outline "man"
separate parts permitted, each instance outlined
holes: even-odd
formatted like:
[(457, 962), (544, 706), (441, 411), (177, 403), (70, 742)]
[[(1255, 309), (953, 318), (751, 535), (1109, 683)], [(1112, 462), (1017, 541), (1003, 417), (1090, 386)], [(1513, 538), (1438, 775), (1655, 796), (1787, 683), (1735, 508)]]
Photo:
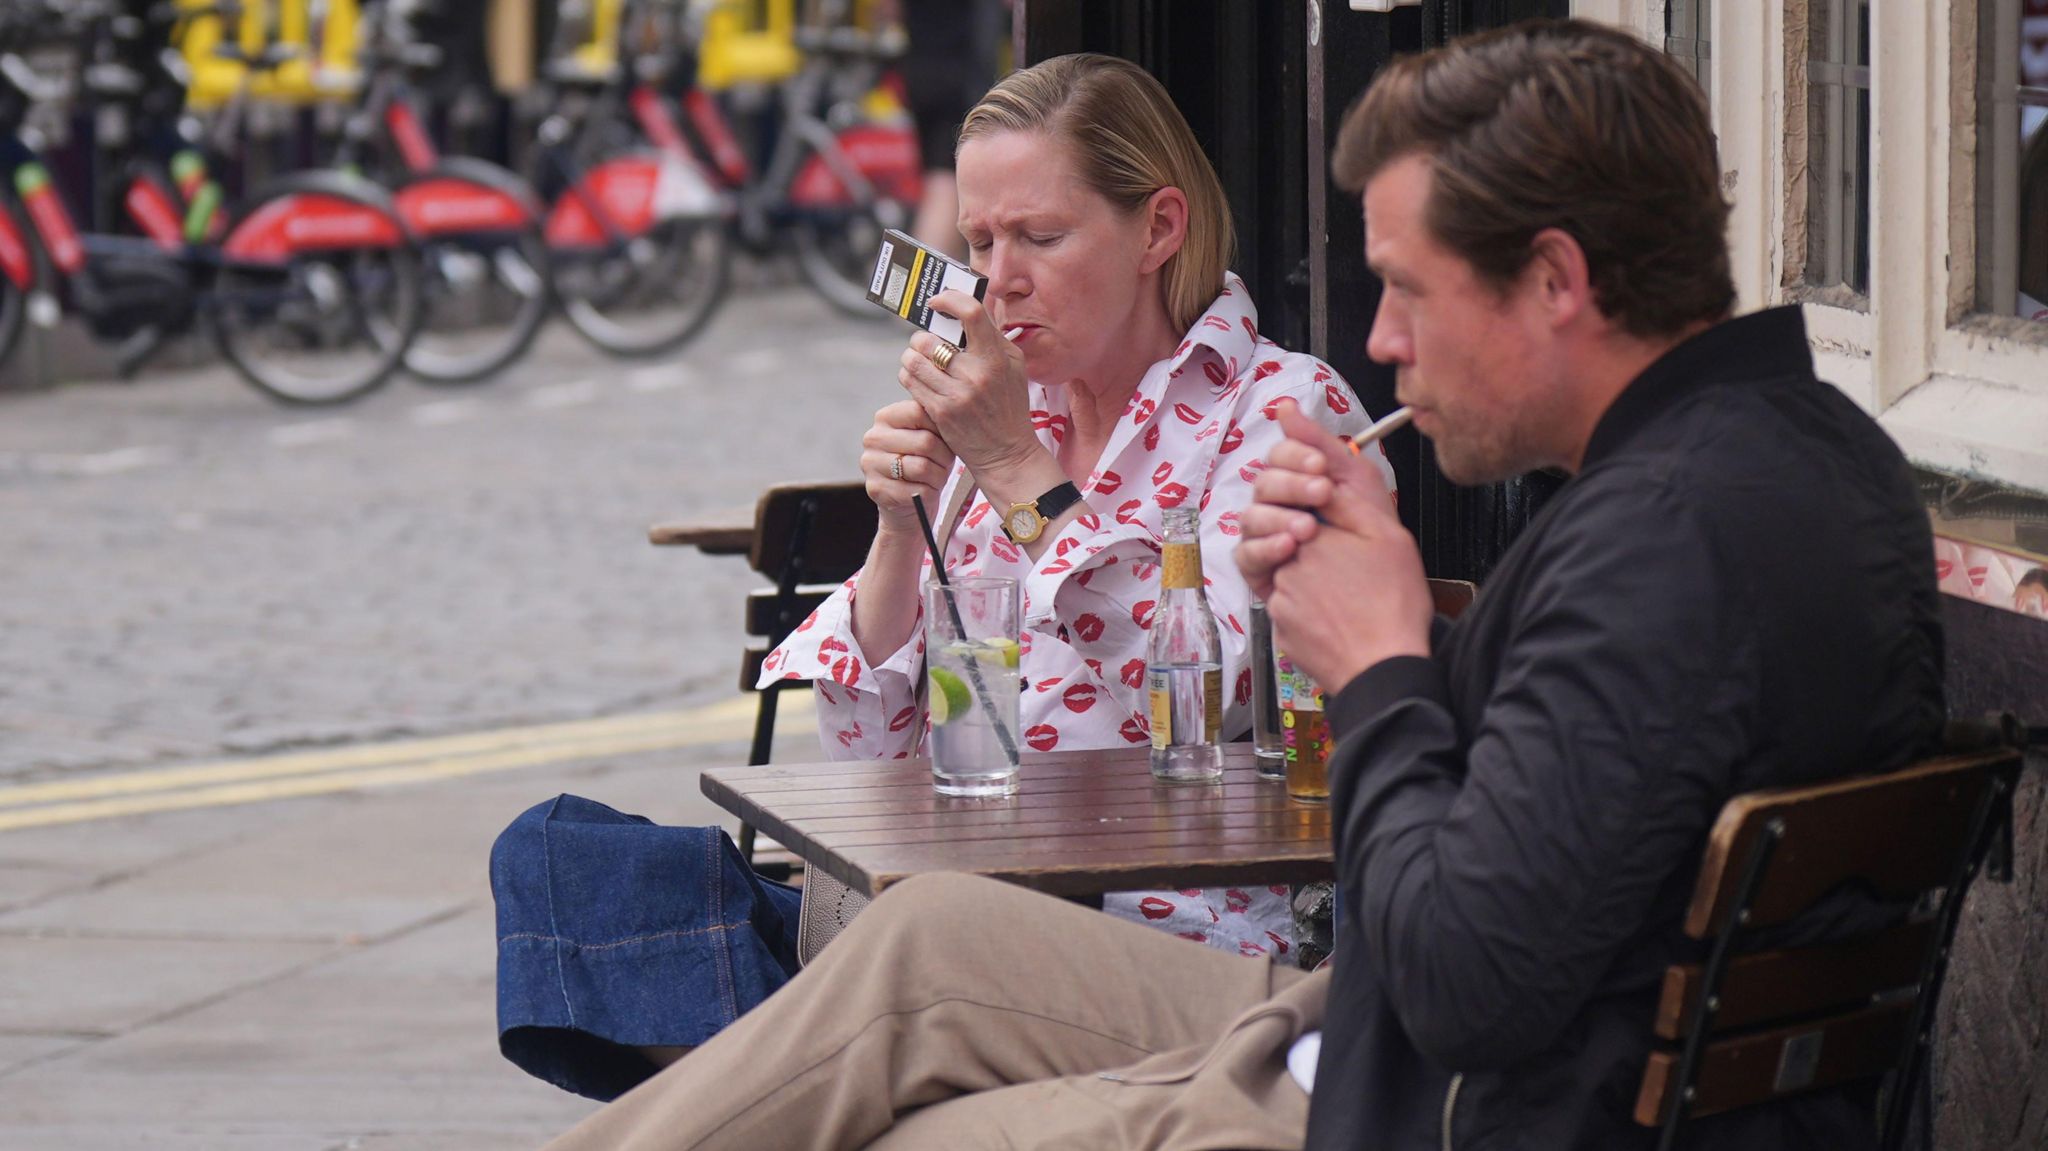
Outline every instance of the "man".
[[(1491, 577), (1458, 626), (1434, 635), (1421, 564), (1374, 473), (1297, 412), (1278, 412), (1291, 436), (1260, 480), (1237, 561), (1269, 602), (1288, 653), (1334, 692), (1333, 809), (1342, 911), (1333, 970), (1311, 976), (1219, 954), (999, 884), (945, 875), (910, 881), (883, 897), (789, 987), (711, 1042), (565, 1137), (559, 1147), (1204, 1148), (1610, 1148), (1648, 1145), (1652, 1134), (1631, 1121), (1659, 971), (1689, 949), (1677, 925), (1708, 824), (1726, 797), (1752, 788), (1896, 766), (1927, 748), (1942, 720), (1940, 641), (1928, 529), (1897, 451), (1855, 407), (1815, 378), (1796, 310), (1733, 319), (1716, 164), (1702, 98), (1672, 62), (1623, 34), (1576, 22), (1520, 26), (1394, 64), (1344, 122), (1333, 170), (1346, 188), (1363, 188), (1368, 257), (1386, 283), (1370, 351), (1400, 368), (1399, 391), (1451, 477), (1476, 483), (1547, 465), (1575, 475)], [(1689, 1147), (1854, 1147), (1873, 1142), (1868, 1091), (1830, 1091), (1696, 1123)]]

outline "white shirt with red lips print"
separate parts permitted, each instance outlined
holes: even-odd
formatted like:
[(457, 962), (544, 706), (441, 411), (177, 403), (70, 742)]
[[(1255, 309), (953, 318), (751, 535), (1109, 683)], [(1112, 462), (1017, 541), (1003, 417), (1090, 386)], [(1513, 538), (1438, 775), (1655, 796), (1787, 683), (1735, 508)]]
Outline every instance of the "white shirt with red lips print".
[[(1249, 730), (1251, 687), (1247, 632), (1250, 592), (1229, 556), (1267, 452), (1284, 437), (1276, 420), (1277, 403), (1288, 397), (1340, 436), (1358, 432), (1371, 422), (1347, 383), (1314, 357), (1285, 351), (1257, 334), (1256, 312), (1240, 279), (1233, 277), (1171, 356), (1148, 369), (1082, 492), (1093, 512), (1071, 522), (1035, 564), (1005, 535), (987, 498), (977, 495), (946, 549), (947, 571), (954, 577), (1009, 576), (1021, 584), (1021, 744), (1030, 749), (1130, 747), (1150, 742), (1143, 656), (1159, 588), (1163, 509), (1195, 502), (1200, 509), (1206, 592), (1223, 640), (1226, 735)], [(857, 574), (767, 657), (760, 680), (813, 679), (824, 751), (832, 759), (906, 758), (917, 753), (929, 724), (915, 702), (923, 650), (921, 625), (901, 648), (876, 659), (860, 649), (851, 629)], [(1124, 893), (1106, 897), (1106, 911), (1246, 955), (1286, 953), (1293, 940), (1285, 887)], [(1031, 416), (1041, 443), (1055, 451), (1071, 427), (1064, 390), (1032, 382)], [(1391, 490), (1392, 470), (1376, 447), (1373, 453)], [(967, 480), (957, 464), (947, 490)]]

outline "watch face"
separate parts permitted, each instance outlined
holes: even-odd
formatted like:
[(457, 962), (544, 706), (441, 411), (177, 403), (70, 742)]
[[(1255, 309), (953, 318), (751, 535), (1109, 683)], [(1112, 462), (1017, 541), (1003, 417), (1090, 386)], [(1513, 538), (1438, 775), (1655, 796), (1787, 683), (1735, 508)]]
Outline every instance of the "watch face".
[(1011, 512), (1006, 521), (1007, 530), (1013, 538), (1028, 539), (1038, 531), (1038, 516), (1032, 509), (1023, 508)]

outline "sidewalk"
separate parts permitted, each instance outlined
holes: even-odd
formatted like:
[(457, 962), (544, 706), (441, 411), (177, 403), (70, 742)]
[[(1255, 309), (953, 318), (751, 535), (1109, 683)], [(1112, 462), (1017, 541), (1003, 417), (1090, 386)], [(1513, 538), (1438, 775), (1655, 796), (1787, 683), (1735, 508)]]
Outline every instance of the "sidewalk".
[[(446, 781), (0, 831), (0, 1149), (235, 1151), (460, 1151), (536, 1147), (594, 1106), (526, 1077), (497, 1056), (493, 1023), (494, 937), (485, 861), (494, 835), (519, 811), (560, 791), (574, 791), (667, 823), (727, 823), (698, 791), (697, 768), (744, 761), (739, 707), (708, 707), (694, 746), (526, 766), (492, 766)], [(809, 709), (784, 703), (777, 760), (818, 757)]]

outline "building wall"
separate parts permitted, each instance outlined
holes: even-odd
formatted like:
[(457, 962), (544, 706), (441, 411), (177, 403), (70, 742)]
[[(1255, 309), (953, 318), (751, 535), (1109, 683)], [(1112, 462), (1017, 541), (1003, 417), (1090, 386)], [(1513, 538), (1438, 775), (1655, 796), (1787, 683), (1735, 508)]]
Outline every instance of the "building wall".
[[(2048, 754), (2035, 753), (2022, 777), (2014, 805), (2014, 880), (2008, 885), (1980, 879), (1974, 886), (1960, 924), (1943, 1004), (1937, 1053), (1935, 1146), (1945, 1151), (2035, 1151), (2048, 1145), (2048, 910)], [(2048, 722), (2048, 624), (1957, 597), (1945, 597), (1950, 707), (1958, 715), (2010, 710), (2038, 724)]]

